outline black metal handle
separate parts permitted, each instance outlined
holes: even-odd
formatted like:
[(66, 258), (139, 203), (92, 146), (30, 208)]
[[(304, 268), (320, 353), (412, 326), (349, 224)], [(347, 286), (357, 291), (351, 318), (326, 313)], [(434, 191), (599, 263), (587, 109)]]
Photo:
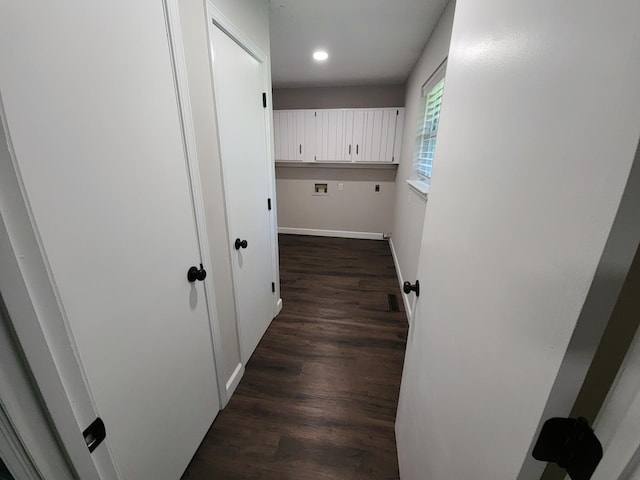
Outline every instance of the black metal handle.
[(300, 143), (299, 148), (299, 153), (302, 154), (302, 147)]
[(351, 145), (350, 143), (348, 150), (349, 155), (351, 155)]
[(575, 418), (567, 418), (555, 417), (545, 421), (532, 452), (534, 458), (541, 461), (556, 463), (560, 467), (565, 469), (572, 480), (590, 480), (603, 456), (602, 445), (585, 418), (581, 417)]
[(98, 416), (82, 433), (89, 452), (93, 452), (106, 437), (106, 429), (103, 420)]
[(404, 282), (403, 286), (403, 290), (405, 294), (410, 294), (413, 290), (418, 298), (420, 291), (420, 285), (418, 280), (415, 281), (417, 282), (413, 285), (409, 282), (408, 281)]
[(199, 270), (195, 265), (190, 267), (187, 273), (187, 279), (191, 284), (197, 280), (202, 281), (206, 278), (207, 273), (203, 266), (201, 262)]
[(356, 147), (356, 156), (358, 154), (359, 148), (359, 144), (357, 144)]
[(241, 248), (246, 249), (248, 245), (248, 244), (247, 240), (242, 240), (239, 238), (238, 237), (235, 241), (234, 246), (236, 250), (239, 250)]

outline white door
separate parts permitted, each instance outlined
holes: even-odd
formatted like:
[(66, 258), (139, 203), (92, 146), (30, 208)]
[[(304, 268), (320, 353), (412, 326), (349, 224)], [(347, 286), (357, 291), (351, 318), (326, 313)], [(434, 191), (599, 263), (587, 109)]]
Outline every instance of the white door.
[(200, 261), (180, 117), (163, 3), (158, 1), (62, 2), (40, 4), (16, 3), (0, 17), (0, 83), (8, 130), (24, 190), (63, 310), (98, 413), (106, 425), (108, 446), (123, 479), (174, 479), (180, 477), (218, 411), (219, 406), (207, 304), (202, 282), (188, 283), (186, 270)]
[[(262, 100), (264, 88), (263, 64), (255, 58), (216, 26), (211, 25), (214, 84), (227, 207), (235, 291), (240, 331), (241, 354), (243, 363), (247, 362), (274, 316), (274, 295), (271, 283), (275, 281), (272, 260), (274, 241), (271, 225), (272, 210), (268, 210), (270, 167), (268, 151), (266, 115)], [(281, 120), (280, 131), (285, 130)]]
[[(546, 464), (533, 460), (530, 453), (539, 425), (549, 417), (569, 415), (640, 239), (638, 210), (638, 169), (629, 177), (640, 135), (640, 62), (629, 63), (640, 47), (637, 26), (640, 4), (634, 0), (616, 2), (616, 8), (597, 2), (571, 1), (558, 9), (548, 2), (522, 2), (516, 10), (508, 0), (491, 0), (483, 2), (459, 2), (456, 6), (444, 96), (417, 275), (421, 287), (408, 339), (395, 432), (402, 480), (442, 480), (537, 480)], [(604, 33), (594, 38), (594, 28)]]

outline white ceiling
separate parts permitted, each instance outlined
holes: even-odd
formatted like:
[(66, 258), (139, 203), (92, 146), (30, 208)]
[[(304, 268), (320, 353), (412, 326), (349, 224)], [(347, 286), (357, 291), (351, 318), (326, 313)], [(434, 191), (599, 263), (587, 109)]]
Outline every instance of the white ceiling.
[[(270, 0), (270, 12), (272, 76), (274, 87), (326, 86), (404, 83), (421, 52), (446, 5), (447, 0)], [(324, 64), (312, 61), (312, 52), (319, 47), (328, 51), (329, 58)]]

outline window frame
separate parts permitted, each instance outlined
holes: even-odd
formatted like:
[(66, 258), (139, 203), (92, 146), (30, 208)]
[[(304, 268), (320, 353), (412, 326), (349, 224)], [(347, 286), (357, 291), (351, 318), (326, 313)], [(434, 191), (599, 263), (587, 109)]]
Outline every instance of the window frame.
[[(426, 176), (420, 173), (420, 167), (423, 163), (419, 160), (425, 135), (425, 127), (427, 103), (428, 96), (435, 87), (446, 77), (446, 70), (447, 60), (446, 58), (423, 84), (421, 88), (421, 92), (418, 116), (416, 123), (416, 133), (414, 146), (411, 184), (424, 187), (425, 192), (428, 191), (428, 187), (431, 180), (431, 176)], [(430, 135), (431, 138), (436, 137), (436, 146), (433, 148), (437, 148), (437, 140), (439, 125), (434, 135)]]

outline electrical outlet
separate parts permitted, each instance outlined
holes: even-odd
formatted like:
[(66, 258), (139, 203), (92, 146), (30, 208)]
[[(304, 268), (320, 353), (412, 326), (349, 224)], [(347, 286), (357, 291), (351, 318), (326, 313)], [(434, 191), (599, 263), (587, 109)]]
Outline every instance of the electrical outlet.
[(344, 189), (344, 185), (343, 183), (339, 183), (338, 185), (338, 189), (339, 191), (343, 191)]

